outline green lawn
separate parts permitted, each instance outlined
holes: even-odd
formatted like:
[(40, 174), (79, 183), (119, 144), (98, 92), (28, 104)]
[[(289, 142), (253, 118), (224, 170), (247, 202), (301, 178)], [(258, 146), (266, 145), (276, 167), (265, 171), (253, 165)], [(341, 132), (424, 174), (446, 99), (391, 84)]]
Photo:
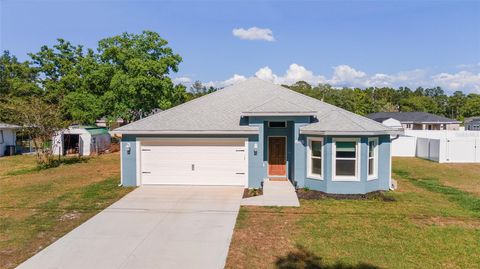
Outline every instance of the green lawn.
[(132, 189), (119, 187), (119, 153), (114, 153), (92, 158), (84, 163), (65, 165), (55, 168), (37, 171), (34, 156), (17, 156), (0, 158), (0, 268), (12, 268), (37, 252), (123, 196)]
[(392, 202), (377, 200), (301, 200), (301, 208), (276, 208), (242, 207), (231, 244), (226, 268), (480, 268), (480, 197), (469, 187), (478, 184), (480, 177), (478, 164), (462, 165), (442, 165), (419, 159), (399, 158), (394, 160), (394, 170), (393, 177), (398, 180), (399, 190), (385, 194), (397, 200)]

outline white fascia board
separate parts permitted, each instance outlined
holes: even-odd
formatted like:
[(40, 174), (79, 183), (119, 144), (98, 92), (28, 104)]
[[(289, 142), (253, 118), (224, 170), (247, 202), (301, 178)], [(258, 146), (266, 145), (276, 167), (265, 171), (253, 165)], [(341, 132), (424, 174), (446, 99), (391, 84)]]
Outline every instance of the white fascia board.
[(217, 130), (219, 131), (211, 130), (213, 131), (207, 130), (179, 130), (178, 131), (172, 130), (165, 131), (145, 130), (113, 130), (112, 133), (117, 134), (145, 135), (158, 134), (176, 135), (191, 134), (209, 134), (213, 135), (230, 134), (259, 134), (259, 130), (257, 129), (255, 130)]
[(242, 112), (241, 116), (313, 116), (317, 115), (317, 112), (313, 111), (309, 112)]
[(438, 121), (434, 122), (423, 121), (421, 122), (413, 122), (416, 124), (459, 124), (462, 122), (457, 121), (441, 122)]
[(347, 132), (349, 131), (325, 131), (305, 130), (300, 130), (300, 134), (313, 135), (327, 135), (331, 136), (336, 135), (358, 135), (362, 136), (381, 135), (399, 135), (404, 133), (403, 130), (396, 130), (376, 131), (372, 131), (374, 132), (369, 131), (361, 132), (357, 131), (357, 132), (353, 131)]

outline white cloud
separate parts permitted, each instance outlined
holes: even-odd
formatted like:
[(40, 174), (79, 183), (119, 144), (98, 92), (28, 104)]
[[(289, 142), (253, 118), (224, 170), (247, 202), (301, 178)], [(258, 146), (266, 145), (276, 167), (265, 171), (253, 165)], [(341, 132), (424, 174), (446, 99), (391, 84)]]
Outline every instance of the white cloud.
[(277, 81), (277, 77), (268, 66), (260, 68), (255, 74), (255, 77), (260, 78), (260, 79), (272, 82), (276, 82)]
[(188, 77), (184, 76), (183, 77), (179, 77), (175, 78), (172, 80), (174, 84), (188, 84), (192, 83), (192, 79)]
[(364, 86), (365, 82), (365, 79), (367, 75), (365, 72), (355, 70), (355, 69), (347, 65), (340, 65), (333, 68), (334, 72), (332, 78), (329, 83), (336, 86), (360, 85)]
[(267, 66), (259, 69), (255, 74), (256, 77), (262, 79), (273, 82), (279, 84), (292, 84), (299, 81), (306, 81), (310, 83), (316, 84), (321, 83), (326, 83), (325, 77), (321, 76), (314, 75), (313, 72), (300, 65), (294, 63), (290, 65), (283, 76), (279, 76), (273, 73), (271, 69)]
[[(330, 78), (317, 74), (301, 65), (295, 63), (290, 65), (283, 75), (275, 74), (270, 67), (266, 66), (259, 69), (254, 73), (255, 77), (278, 84), (291, 84), (303, 80), (313, 85), (322, 84), (329, 84), (335, 87), (395, 87), (406, 86), (411, 88), (441, 86), (446, 91), (462, 90), (466, 92), (476, 92), (480, 93), (480, 73), (463, 70), (456, 73), (444, 73), (432, 74), (422, 69), (416, 69), (408, 71), (399, 72), (394, 74), (376, 73), (371, 75), (347, 65), (340, 65), (333, 67), (333, 72)], [(247, 79), (247, 77), (235, 73), (232, 77), (224, 81), (218, 81), (205, 83), (206, 86), (223, 87), (231, 85)]]
[(204, 83), (203, 84), (204, 86), (209, 87), (223, 88), (224, 87), (236, 84), (247, 79), (246, 77), (242, 75), (234, 74), (232, 77), (226, 80), (222, 81), (212, 81)]
[(232, 34), (236, 37), (246, 40), (263, 40), (268, 41), (270, 42), (275, 41), (272, 30), (265, 28), (252, 27), (248, 29), (240, 28), (235, 28), (232, 30)]
[(432, 76), (433, 81), (435, 85), (441, 86), (441, 87), (453, 90), (472, 89), (480, 93), (480, 73), (476, 74), (468, 71), (462, 71), (452, 74), (446, 73), (442, 73)]

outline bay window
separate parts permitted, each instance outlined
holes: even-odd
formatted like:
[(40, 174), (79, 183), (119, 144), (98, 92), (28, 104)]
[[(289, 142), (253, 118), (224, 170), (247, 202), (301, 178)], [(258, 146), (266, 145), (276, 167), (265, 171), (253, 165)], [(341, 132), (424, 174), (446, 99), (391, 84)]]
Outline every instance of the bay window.
[(359, 181), (359, 149), (359, 144), (360, 140), (351, 138), (334, 138), (333, 141), (333, 180), (342, 181)]
[(307, 165), (307, 177), (317, 179), (322, 179), (322, 175), (323, 175), (322, 171), (323, 164), (322, 166), (323, 148), (323, 138), (315, 138), (311, 137), (313, 138), (308, 138)]

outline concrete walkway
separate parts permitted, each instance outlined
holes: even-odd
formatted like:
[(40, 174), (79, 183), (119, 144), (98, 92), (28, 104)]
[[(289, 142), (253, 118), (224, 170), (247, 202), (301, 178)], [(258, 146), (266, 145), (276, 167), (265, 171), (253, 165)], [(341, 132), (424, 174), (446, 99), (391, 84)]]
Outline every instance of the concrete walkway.
[(52, 244), (22, 264), (17, 268), (83, 268), (173, 268), (177, 269), (188, 268), (223, 268), (225, 263), (244, 187), (208, 186), (144, 186), (137, 189)]
[(242, 199), (241, 203), (242, 205), (265, 206), (287, 206), (298, 207), (300, 206), (299, 201), (294, 188), (290, 181), (275, 181), (265, 180), (263, 188), (263, 195), (252, 197)]

